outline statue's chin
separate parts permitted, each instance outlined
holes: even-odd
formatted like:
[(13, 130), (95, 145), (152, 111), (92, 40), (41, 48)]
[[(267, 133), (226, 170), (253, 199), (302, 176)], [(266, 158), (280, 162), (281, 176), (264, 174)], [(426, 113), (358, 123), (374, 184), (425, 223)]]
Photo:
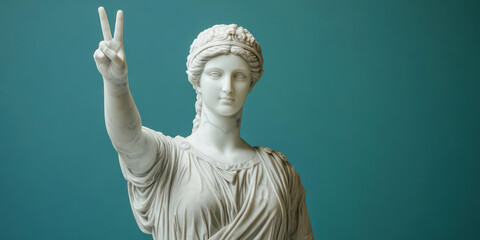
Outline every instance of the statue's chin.
[(241, 114), (243, 107), (243, 103), (245, 102), (237, 102), (235, 98), (235, 100), (224, 99), (220, 99), (216, 101), (204, 101), (202, 104), (202, 111), (204, 111), (209, 115), (215, 115), (221, 117), (235, 117), (241, 115)]
[(212, 114), (224, 117), (235, 117), (239, 115), (242, 109), (242, 106), (239, 107), (225, 104), (218, 104), (220, 105), (216, 106), (214, 110), (210, 109), (209, 109)]

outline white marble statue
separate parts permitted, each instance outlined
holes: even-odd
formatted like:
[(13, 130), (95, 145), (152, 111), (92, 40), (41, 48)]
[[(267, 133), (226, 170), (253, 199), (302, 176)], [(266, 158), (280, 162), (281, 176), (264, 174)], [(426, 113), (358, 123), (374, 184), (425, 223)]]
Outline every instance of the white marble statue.
[(119, 156), (122, 172), (128, 183), (128, 191), (132, 210), (139, 227), (143, 232), (152, 234), (155, 239), (314, 239), (305, 202), (305, 192), (298, 175), (282, 153), (265, 147), (252, 147), (239, 136), (243, 105), (247, 96), (262, 75), (263, 58), (259, 44), (247, 30), (234, 24), (228, 25), (216, 25), (200, 33), (191, 46), (187, 62), (188, 79), (197, 93), (196, 112), (191, 136), (185, 137), (171, 137), (142, 126), (140, 116), (129, 90), (126, 60), (122, 41), (123, 33), (123, 12), (118, 10), (113, 39), (104, 8), (100, 6), (99, 13), (104, 39), (94, 54), (95, 61), (104, 81), (105, 118), (108, 134)]

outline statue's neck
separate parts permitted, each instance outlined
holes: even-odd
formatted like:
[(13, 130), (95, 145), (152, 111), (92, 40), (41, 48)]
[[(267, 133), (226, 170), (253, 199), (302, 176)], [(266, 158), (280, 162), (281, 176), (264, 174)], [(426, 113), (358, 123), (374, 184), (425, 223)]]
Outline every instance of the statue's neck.
[(192, 134), (199, 141), (204, 145), (212, 147), (221, 152), (225, 152), (235, 148), (242, 147), (246, 144), (240, 137), (240, 130), (242, 114), (242, 108), (238, 112), (231, 116), (223, 116), (213, 113), (211, 110), (204, 106), (202, 108), (201, 119), (200, 124), (196, 132)]

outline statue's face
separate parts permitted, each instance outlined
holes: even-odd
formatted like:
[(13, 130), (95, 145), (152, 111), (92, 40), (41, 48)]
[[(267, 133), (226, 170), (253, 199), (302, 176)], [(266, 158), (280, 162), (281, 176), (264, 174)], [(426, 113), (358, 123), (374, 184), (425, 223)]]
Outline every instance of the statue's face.
[(214, 113), (223, 116), (231, 116), (238, 112), (242, 107), (251, 88), (251, 72), (250, 67), (244, 59), (234, 54), (227, 55), (220, 55), (209, 60), (206, 64), (200, 78), (199, 90), (202, 95), (202, 99), (204, 106), (208, 108)]

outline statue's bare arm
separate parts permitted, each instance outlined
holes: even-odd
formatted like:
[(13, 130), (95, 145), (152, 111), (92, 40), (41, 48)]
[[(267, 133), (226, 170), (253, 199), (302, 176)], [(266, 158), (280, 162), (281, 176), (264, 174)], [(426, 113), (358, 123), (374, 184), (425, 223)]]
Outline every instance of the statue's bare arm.
[(123, 43), (123, 12), (119, 9), (116, 18), (114, 37), (112, 38), (107, 16), (103, 7), (99, 7), (99, 14), (104, 40), (99, 43), (99, 48), (94, 52), (94, 57), (97, 67), (103, 78), (104, 84), (105, 120), (108, 134), (115, 149), (125, 162), (130, 171), (140, 174), (145, 172), (153, 165), (157, 149), (156, 141), (148, 134), (143, 133), (141, 119), (137, 108), (134, 102), (128, 86), (128, 74)]

